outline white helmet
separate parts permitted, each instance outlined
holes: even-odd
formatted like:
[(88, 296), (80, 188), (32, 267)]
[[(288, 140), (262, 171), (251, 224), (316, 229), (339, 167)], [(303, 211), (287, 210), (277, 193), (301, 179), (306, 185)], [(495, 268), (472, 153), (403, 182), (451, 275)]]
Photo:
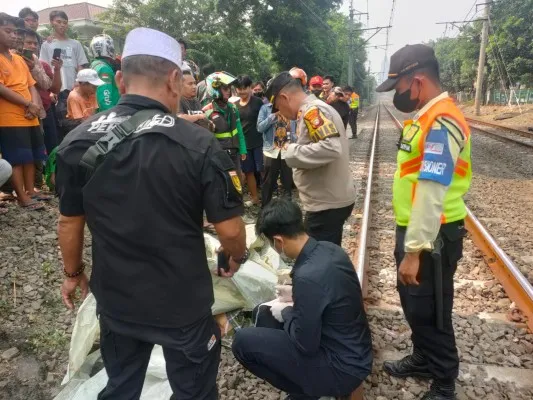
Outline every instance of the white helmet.
[(93, 37), (93, 38), (90, 44), (90, 48), (94, 56), (98, 58), (101, 57), (108, 57), (114, 59), (115, 57), (115, 50), (113, 40), (109, 35), (104, 34), (100, 34)]

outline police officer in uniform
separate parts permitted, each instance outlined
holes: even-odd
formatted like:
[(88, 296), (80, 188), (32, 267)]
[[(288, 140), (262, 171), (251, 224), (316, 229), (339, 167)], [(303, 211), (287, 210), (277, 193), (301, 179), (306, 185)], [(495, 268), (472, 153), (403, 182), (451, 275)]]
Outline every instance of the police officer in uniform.
[(127, 36), (122, 59), (122, 69), (117, 74), (118, 87), (123, 94), (117, 106), (90, 118), (69, 134), (59, 148), (57, 155), (57, 185), (60, 198), (59, 240), (63, 257), (65, 279), (60, 290), (65, 304), (73, 309), (72, 297), (79, 286), (84, 297), (88, 291), (88, 281), (82, 260), (84, 226), (86, 221), (92, 235), (93, 263), (90, 288), (96, 298), (101, 332), (101, 351), (109, 381), (97, 399), (127, 400), (140, 398), (147, 367), (154, 344), (162, 345), (166, 361), (166, 368), (174, 398), (182, 400), (213, 400), (217, 398), (216, 379), (220, 357), (220, 331), (210, 312), (214, 299), (211, 278), (207, 263), (202, 228), (202, 218), (204, 210), (217, 232), (230, 268), (218, 272), (224, 276), (232, 276), (249, 256), (245, 246), (245, 231), (241, 216), (243, 208), (240, 186), (235, 183), (235, 167), (212, 133), (176, 116), (181, 88), (181, 56), (179, 44), (167, 34), (145, 28), (131, 30)]
[(273, 105), (272, 114), (278, 111), (289, 120), (297, 120), (296, 136), (298, 142), (289, 144), (285, 156), (285, 160), (288, 166), (293, 168), (293, 176), (306, 216), (305, 222), (307, 233), (316, 240), (332, 242), (340, 246), (342, 241), (343, 225), (353, 210), (355, 198), (355, 189), (349, 166), (349, 147), (342, 119), (332, 107), (319, 99), (313, 94), (309, 95), (305, 93), (300, 79), (296, 79), (288, 72), (282, 72), (272, 80), (266, 92), (266, 96)]
[(424, 395), (423, 400), (455, 400), (455, 379), (458, 375), (459, 362), (452, 322), (454, 284), (453, 279), (458, 263), (462, 256), (464, 230), (464, 219), (467, 213), (463, 198), (469, 188), (472, 176), (470, 131), (464, 116), (447, 93), (441, 91), (438, 62), (432, 48), (419, 44), (404, 47), (392, 56), (388, 80), (377, 88), (378, 93), (395, 90), (394, 105), (400, 111), (406, 113), (417, 112), (413, 119), (405, 124), (400, 141), (397, 159), (398, 164), (393, 187), (393, 202), (397, 226), (396, 235), (395, 257), (398, 268), (398, 289), (403, 310), (412, 331), (413, 353), (398, 361), (384, 362), (384, 370), (395, 377), (414, 376), (433, 379), (430, 391)]

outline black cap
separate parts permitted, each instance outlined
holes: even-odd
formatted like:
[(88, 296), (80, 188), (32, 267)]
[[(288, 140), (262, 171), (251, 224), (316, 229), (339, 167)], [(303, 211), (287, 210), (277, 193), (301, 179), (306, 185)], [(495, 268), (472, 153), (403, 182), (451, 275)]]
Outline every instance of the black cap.
[(286, 85), (294, 79), (288, 71), (285, 71), (280, 73), (276, 76), (270, 81), (265, 93), (265, 96), (269, 101), (272, 105), (272, 111), (273, 113), (278, 111), (275, 105), (275, 98)]
[(422, 44), (417, 44), (415, 45), (407, 45), (399, 50), (391, 56), (388, 79), (376, 88), (376, 92), (387, 92), (393, 90), (400, 77), (422, 68), (430, 66), (436, 66), (438, 69), (438, 62), (433, 48)]

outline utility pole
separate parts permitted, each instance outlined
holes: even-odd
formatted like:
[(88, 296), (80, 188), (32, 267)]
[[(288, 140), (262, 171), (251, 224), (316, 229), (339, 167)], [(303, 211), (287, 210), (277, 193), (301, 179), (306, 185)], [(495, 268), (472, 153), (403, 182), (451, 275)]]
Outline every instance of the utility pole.
[(353, 39), (354, 17), (354, 13), (353, 0), (351, 0), (350, 5), (349, 14), (350, 18), (349, 37), (348, 63), (348, 72), (347, 77), (348, 81), (348, 85), (352, 86), (354, 81), (353, 77), (354, 73), (354, 43)]
[(484, 74), (486, 55), (486, 50), (488, 42), (489, 20), (490, 7), (490, 3), (488, 2), (481, 5), (485, 5), (484, 11), (483, 22), (480, 51), (478, 67), (477, 80), (475, 98), (475, 115), (478, 116), (480, 115), (480, 109), (483, 98), (483, 88)]

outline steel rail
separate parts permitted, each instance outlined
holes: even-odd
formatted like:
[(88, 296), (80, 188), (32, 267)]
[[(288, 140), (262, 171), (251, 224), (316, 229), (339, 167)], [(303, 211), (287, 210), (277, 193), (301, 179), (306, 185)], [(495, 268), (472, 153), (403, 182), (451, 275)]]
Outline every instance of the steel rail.
[(366, 273), (368, 265), (367, 247), (368, 239), (368, 230), (370, 222), (371, 212), (371, 202), (373, 178), (374, 164), (376, 145), (379, 127), (380, 113), (381, 105), (378, 105), (374, 128), (368, 167), (368, 174), (362, 216), (361, 228), (359, 233), (358, 246), (354, 254), (354, 256), (357, 260), (355, 264), (358, 277), (361, 284), (363, 297), (366, 297), (367, 290)]
[[(465, 219), (465, 227), (471, 234), (474, 244), (482, 251), (484, 259), (491, 269), (493, 273), (504, 289), (510, 300), (514, 302), (517, 306), (527, 318), (527, 326), (533, 332), (533, 286), (525, 277), (512, 260), (498, 244), (488, 231), (475, 216), (467, 206), (467, 215)], [(403, 126), (386, 106), (384, 106), (400, 130)]]
[(488, 126), (494, 128), (508, 131), (525, 138), (532, 139), (533, 139), (533, 133), (514, 128), (501, 125), (486, 121), (477, 119), (475, 118), (466, 117), (464, 118), (468, 121), (467, 122), (475, 124)]

